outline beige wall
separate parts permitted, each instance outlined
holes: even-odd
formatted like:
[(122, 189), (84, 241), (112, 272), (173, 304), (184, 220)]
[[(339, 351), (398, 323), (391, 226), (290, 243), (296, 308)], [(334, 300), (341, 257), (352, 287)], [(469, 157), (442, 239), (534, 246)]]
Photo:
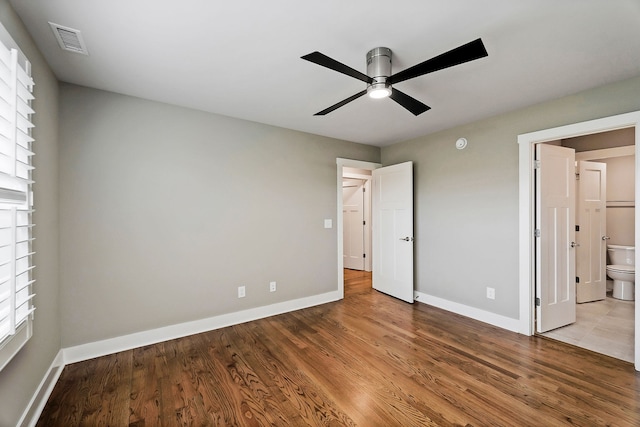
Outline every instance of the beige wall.
[[(388, 165), (410, 160), (414, 161), (415, 187), (416, 289), (426, 294), (514, 319), (518, 318), (519, 301), (518, 280), (518, 155), (517, 136), (524, 133), (632, 111), (640, 110), (640, 77), (597, 88), (559, 99), (388, 147), (382, 148), (382, 163)], [(460, 137), (468, 138), (469, 146), (464, 150), (455, 150), (455, 140)], [(490, 300), (485, 297), (488, 286), (496, 289), (496, 300)]]
[(635, 209), (634, 205), (635, 199), (635, 156), (624, 156), (598, 160), (595, 161), (607, 163), (607, 201), (612, 202), (617, 202), (617, 207), (607, 207), (607, 234), (610, 238), (609, 243), (612, 244), (635, 246)]
[(630, 155), (600, 159), (593, 158), (596, 156), (602, 154), (602, 150), (618, 147), (629, 147), (635, 145), (635, 128), (626, 128), (616, 130), (587, 135), (562, 140), (562, 146), (573, 148), (578, 152), (585, 154), (587, 159), (607, 164), (607, 202), (614, 202), (608, 203), (606, 220), (607, 234), (610, 238), (609, 244), (628, 245), (633, 246), (635, 242), (635, 155)]
[[(321, 137), (67, 84), (61, 84), (61, 255), (63, 348), (127, 334), (325, 293), (337, 290), (336, 183), (337, 157), (379, 162), (380, 148)], [(246, 285), (246, 298), (237, 299), (237, 286)], [(334, 219), (334, 229), (324, 229), (325, 218)], [(278, 283), (276, 294), (268, 291), (270, 280)]]
[(0, 0), (0, 20), (32, 63), (35, 84), (34, 121), (35, 155), (34, 192), (35, 208), (34, 221), (36, 225), (34, 231), (35, 243), (35, 301), (36, 307), (33, 337), (8, 365), (0, 373), (0, 426), (12, 426), (16, 424), (54, 359), (60, 348), (59, 286), (58, 257), (58, 119), (58, 88), (56, 79), (15, 13), (6, 0)]
[(604, 162), (607, 166), (607, 201), (616, 202), (635, 202), (635, 155), (623, 156), (597, 160), (593, 160), (597, 162)]

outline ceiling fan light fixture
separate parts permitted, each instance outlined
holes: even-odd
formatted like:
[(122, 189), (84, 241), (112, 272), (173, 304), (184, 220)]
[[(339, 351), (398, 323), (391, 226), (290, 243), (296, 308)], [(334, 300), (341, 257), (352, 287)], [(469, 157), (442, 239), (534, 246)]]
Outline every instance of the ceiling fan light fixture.
[(385, 83), (379, 83), (377, 84), (372, 84), (367, 88), (367, 92), (370, 98), (377, 99), (385, 98), (390, 96), (392, 91), (391, 87)]

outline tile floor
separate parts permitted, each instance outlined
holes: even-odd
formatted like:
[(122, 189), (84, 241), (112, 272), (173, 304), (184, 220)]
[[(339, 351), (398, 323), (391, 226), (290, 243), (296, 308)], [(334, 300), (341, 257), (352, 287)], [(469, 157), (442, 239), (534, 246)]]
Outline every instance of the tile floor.
[(624, 301), (612, 298), (609, 292), (605, 300), (581, 304), (577, 304), (576, 311), (577, 321), (573, 324), (547, 332), (541, 335), (551, 338), (634, 363), (634, 327), (635, 301)]

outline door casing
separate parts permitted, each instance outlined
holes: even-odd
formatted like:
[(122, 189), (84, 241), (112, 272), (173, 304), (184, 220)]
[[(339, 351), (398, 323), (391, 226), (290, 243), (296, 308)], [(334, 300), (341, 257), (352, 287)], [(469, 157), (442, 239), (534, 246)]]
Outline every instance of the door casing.
[[(518, 135), (519, 153), (519, 298), (519, 332), (526, 335), (533, 335), (535, 330), (534, 304), (535, 292), (535, 245), (535, 216), (534, 159), (534, 150), (536, 144), (550, 141), (632, 127), (636, 129), (635, 136), (635, 168), (639, 171), (640, 157), (640, 111), (627, 113)], [(640, 371), (640, 310), (635, 309), (635, 352), (634, 361), (636, 371)], [(640, 213), (636, 209), (635, 220), (635, 241), (640, 243)], [(640, 201), (640, 174), (636, 174), (635, 181), (635, 199)], [(636, 265), (640, 265), (640, 251), (636, 251)]]

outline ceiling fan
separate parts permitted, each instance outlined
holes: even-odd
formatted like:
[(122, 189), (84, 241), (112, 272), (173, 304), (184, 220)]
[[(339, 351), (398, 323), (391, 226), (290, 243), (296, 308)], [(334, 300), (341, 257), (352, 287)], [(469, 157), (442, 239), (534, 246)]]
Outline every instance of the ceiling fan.
[(416, 116), (430, 109), (430, 107), (410, 96), (392, 87), (393, 84), (484, 57), (489, 56), (482, 41), (480, 38), (432, 58), (395, 74), (391, 75), (391, 49), (384, 47), (374, 48), (367, 53), (367, 74), (362, 73), (317, 51), (303, 56), (301, 58), (352, 77), (367, 83), (367, 88), (315, 114), (316, 115), (325, 115), (368, 93), (370, 97), (375, 98), (389, 97)]

